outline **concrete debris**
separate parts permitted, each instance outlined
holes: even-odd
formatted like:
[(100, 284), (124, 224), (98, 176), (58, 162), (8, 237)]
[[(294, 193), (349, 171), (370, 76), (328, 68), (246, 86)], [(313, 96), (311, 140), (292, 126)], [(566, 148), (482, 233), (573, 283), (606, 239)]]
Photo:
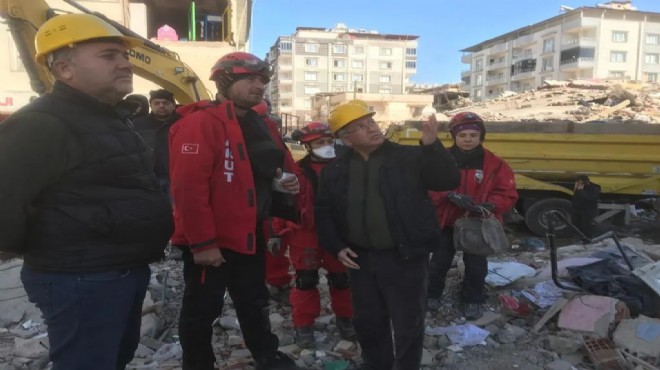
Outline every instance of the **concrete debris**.
[(565, 81), (547, 80), (538, 90), (519, 92), (504, 91), (493, 99), (464, 106), (455, 104), (439, 108), (450, 107), (444, 113), (450, 116), (463, 111), (473, 111), (482, 116), (486, 121), (493, 122), (530, 121), (569, 121), (579, 123), (592, 121), (619, 122), (626, 121), (660, 123), (660, 85), (652, 83), (627, 83), (593, 80), (595, 81), (577, 80)]
[(615, 331), (613, 339), (614, 343), (620, 347), (631, 353), (635, 353), (641, 357), (649, 357), (654, 359), (660, 357), (660, 319), (653, 319), (640, 315), (637, 319), (622, 320)]
[(660, 296), (660, 261), (633, 270), (633, 274), (637, 276), (642, 280), (650, 287)]
[(575, 370), (575, 368), (571, 363), (564, 360), (555, 360), (545, 365), (544, 368), (546, 370)]
[[(577, 323), (586, 326), (587, 331), (561, 328), (574, 325), (576, 321), (556, 319), (559, 313), (570, 312), (568, 302), (576, 303), (575, 293), (557, 289), (544, 273), (549, 257), (546, 249), (521, 247), (498, 256), (498, 263), (515, 262), (535, 270), (535, 276), (518, 280), (510, 284), (488, 287), (488, 300), (483, 304), (484, 314), (477, 320), (466, 322), (460, 304), (464, 268), (461, 259), (457, 258), (458, 268), (449, 270), (441, 305), (427, 313), (425, 324), (428, 328), (441, 329), (448, 334), (425, 335), (424, 341), (423, 364), (419, 370), (446, 369), (470, 369), (499, 370), (504, 369), (537, 370), (575, 367), (579, 369), (599, 368), (585, 362), (606, 364), (614, 358), (623, 364), (632, 363), (645, 370), (652, 369), (654, 349), (658, 348), (657, 319), (641, 317), (628, 321), (625, 310), (615, 304), (613, 315), (608, 303), (603, 313), (590, 307)], [(177, 329), (178, 317), (183, 289), (181, 260), (167, 259), (151, 266), (153, 274), (143, 308), (143, 334), (135, 358), (128, 368), (181, 370), (181, 350)], [(293, 358), (299, 366), (313, 370), (342, 370), (355, 368), (362, 365), (358, 343), (342, 340), (337, 330), (328, 292), (327, 280), (324, 275), (320, 280), (321, 316), (314, 322), (315, 350), (304, 350), (294, 344), (294, 331), (291, 321), (291, 307), (275, 302), (270, 306), (270, 317), (274, 331), (280, 341), (280, 350)], [(43, 370), (48, 369), (46, 326), (37, 309), (23, 297), (26, 307), (12, 313), (16, 320), (0, 322), (0, 369)], [(231, 298), (226, 295), (224, 308), (213, 328), (213, 345), (219, 369), (254, 369), (254, 361), (245, 346)], [(592, 262), (597, 259), (584, 260), (595, 252), (610, 253), (612, 245), (605, 242), (587, 246), (569, 244), (558, 251), (561, 266)], [(0, 283), (3, 298), (14, 294), (13, 284), (19, 284), (20, 260), (12, 260), (1, 266)], [(626, 238), (621, 241), (657, 261), (660, 253), (657, 245), (647, 244), (641, 239)], [(613, 331), (616, 344), (610, 341), (612, 348), (591, 344), (591, 353), (581, 341), (583, 336), (604, 336), (604, 340)], [(519, 307), (526, 307), (523, 314), (503, 306), (499, 297), (507, 297)], [(0, 309), (0, 316), (14, 309), (12, 304)], [(515, 240), (524, 240), (529, 234), (514, 234)], [(597, 308), (596, 304), (583, 296), (581, 301)], [(607, 297), (597, 297), (597, 301), (614, 300)], [(7, 276), (13, 276), (14, 281), (10, 283)], [(492, 270), (502, 275), (503, 270)]]
[(614, 321), (616, 317), (616, 306), (618, 300), (613, 298), (593, 295), (582, 295), (574, 298), (561, 310), (558, 322), (558, 327), (564, 329), (587, 333), (596, 334), (602, 337), (607, 337), (611, 325)]

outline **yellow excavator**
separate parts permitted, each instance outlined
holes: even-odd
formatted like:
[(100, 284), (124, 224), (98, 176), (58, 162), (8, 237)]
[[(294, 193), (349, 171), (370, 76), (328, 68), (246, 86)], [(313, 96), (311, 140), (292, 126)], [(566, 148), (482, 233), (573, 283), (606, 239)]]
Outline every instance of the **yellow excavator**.
[[(73, 0), (63, 0), (68, 4), (84, 13), (93, 14), (110, 23), (124, 34), (144, 41), (144, 45), (131, 50), (129, 54), (130, 60), (134, 67), (134, 73), (172, 92), (179, 103), (184, 104), (212, 98), (194, 71), (179, 58), (178, 54), (151, 41), (139, 35), (122, 25), (97, 12), (92, 11), (84, 7)], [(45, 0), (0, 0), (0, 17), (5, 19), (22, 61), (30, 79), (31, 87), (37, 94), (41, 95), (49, 91), (53, 83), (52, 77), (45, 68), (34, 61), (35, 52), (34, 39), (36, 32), (41, 25), (57, 14)]]

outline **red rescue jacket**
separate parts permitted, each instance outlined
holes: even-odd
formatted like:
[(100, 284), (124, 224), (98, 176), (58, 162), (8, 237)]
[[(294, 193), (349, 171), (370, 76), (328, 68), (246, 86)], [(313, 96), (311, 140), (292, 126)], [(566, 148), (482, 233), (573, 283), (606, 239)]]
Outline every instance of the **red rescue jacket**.
[[(229, 249), (246, 254), (255, 254), (256, 238), (264, 235), (255, 235), (257, 219), (256, 197), (252, 169), (239, 123), (235, 114), (234, 104), (230, 101), (219, 103), (206, 101), (194, 103), (180, 108), (176, 111), (183, 117), (170, 129), (170, 165), (171, 189), (174, 202), (175, 233), (172, 238), (172, 244), (189, 246), (194, 253), (216, 247)], [(292, 172), (295, 163), (282, 140), (276, 125), (270, 120), (264, 119), (272, 138), (285, 152), (284, 171)]]
[[(475, 204), (486, 203), (491, 203), (496, 206), (493, 212), (498, 219), (502, 222), (502, 215), (513, 207), (518, 198), (515, 183), (514, 173), (508, 164), (488, 150), (484, 148), (484, 161), (482, 179), (479, 183), (476, 169), (461, 169), (461, 182), (458, 188), (451, 192), (469, 195), (474, 200)], [(447, 192), (429, 192), (435, 206), (441, 228), (452, 226), (456, 220), (465, 215), (465, 210), (458, 207), (447, 199)]]
[(297, 162), (297, 174), (300, 185), (300, 191), (297, 195), (296, 200), (296, 206), (298, 213), (299, 224), (279, 218), (273, 219), (273, 230), (275, 234), (283, 237), (287, 245), (310, 247), (318, 247), (318, 241), (314, 219), (314, 202), (318, 179), (318, 175), (312, 167), (312, 162), (309, 155)]

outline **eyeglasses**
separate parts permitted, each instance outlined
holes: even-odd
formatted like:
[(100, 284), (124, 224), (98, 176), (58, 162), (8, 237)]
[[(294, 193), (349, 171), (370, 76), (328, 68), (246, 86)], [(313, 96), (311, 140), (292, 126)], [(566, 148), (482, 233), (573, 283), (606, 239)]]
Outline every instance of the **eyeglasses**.
[(369, 117), (359, 121), (354, 122), (349, 125), (350, 129), (345, 130), (343, 134), (351, 134), (360, 130), (365, 131), (372, 127), (378, 127), (377, 123), (373, 118)]

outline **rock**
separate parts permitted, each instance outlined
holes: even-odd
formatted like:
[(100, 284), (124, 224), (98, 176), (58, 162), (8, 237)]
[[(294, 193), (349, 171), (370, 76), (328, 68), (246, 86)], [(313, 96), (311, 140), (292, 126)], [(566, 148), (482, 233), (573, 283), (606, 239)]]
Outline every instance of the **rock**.
[(448, 335), (439, 335), (441, 336), (437, 336), (437, 348), (440, 349), (445, 348), (451, 345), (452, 344), (450, 339), (446, 336)]
[(577, 352), (569, 354), (563, 355), (560, 356), (562, 360), (563, 360), (570, 363), (575, 366), (580, 364), (584, 362), (585, 357), (583, 353)]
[(336, 344), (334, 348), (334, 351), (340, 352), (345, 351), (352, 351), (356, 348), (356, 344), (352, 342), (344, 340), (342, 340)]
[(442, 348), (438, 346), (438, 337), (434, 336), (426, 335), (424, 337), (423, 347), (433, 349), (440, 348)]
[(135, 352), (135, 357), (138, 358), (147, 358), (155, 353), (155, 351), (148, 347), (140, 343), (139, 345), (138, 343), (138, 347)]
[(142, 317), (140, 332), (140, 336), (143, 337), (147, 336), (150, 337), (154, 337), (159, 328), (160, 323), (158, 318), (155, 314), (151, 313)]
[(512, 343), (516, 342), (519, 338), (527, 333), (526, 330), (519, 327), (513, 325), (507, 324), (502, 330), (497, 333), (496, 339), (499, 343), (506, 344)]
[(151, 349), (155, 351), (162, 347), (164, 343), (156, 339), (149, 337), (142, 337), (140, 341), (140, 343)]
[(500, 327), (494, 324), (490, 324), (484, 327), (484, 329), (488, 331), (489, 331), (490, 334), (493, 335), (497, 334), (501, 329)]
[[(230, 335), (227, 340), (227, 345), (232, 346), (238, 346), (243, 345), (243, 338), (239, 336), (235, 335)], [(280, 339), (280, 343), (281, 345), (281, 341)]]
[(332, 321), (334, 317), (333, 315), (324, 315), (326, 316), (321, 316), (318, 318), (316, 320), (317, 323), (320, 323), (326, 326), (330, 324)]
[(435, 363), (435, 355), (430, 351), (426, 349), (423, 349), (421, 365), (424, 366), (429, 366)]
[(280, 333), (282, 334), (278, 334), (280, 347), (281, 346), (286, 346), (294, 343), (294, 337), (291, 335), (287, 333)]
[(502, 315), (494, 312), (486, 310), (480, 318), (476, 320), (467, 322), (480, 327), (485, 327), (490, 324), (496, 321), (502, 317)]
[(562, 360), (555, 360), (545, 365), (544, 368), (546, 370), (571, 370), (575, 368), (569, 362)]
[(224, 316), (219, 319), (218, 323), (222, 328), (229, 329), (240, 330), (240, 326), (236, 317), (234, 316)]
[(43, 338), (36, 338), (28, 339), (14, 338), (14, 349), (13, 354), (17, 357), (21, 357), (26, 358), (33, 359), (48, 355), (48, 350), (49, 348), (47, 336)]
[(2, 293), (2, 300), (0, 300), (0, 323), (4, 323), (4, 326), (30, 320), (37, 321), (41, 321), (41, 312), (34, 304), (30, 303), (24, 290), (20, 278), (20, 273), (23, 263), (21, 259), (14, 259), (0, 265), (0, 290)]
[(556, 335), (549, 335), (545, 340), (545, 347), (549, 350), (557, 353), (561, 355), (570, 354), (574, 353), (582, 347), (582, 343), (580, 339), (576, 338), (555, 336)]
[(660, 319), (649, 318), (642, 315), (635, 319), (622, 320), (615, 331), (613, 339), (614, 343), (630, 352), (639, 354), (651, 358), (655, 358), (660, 356), (660, 331)]
[(285, 320), (283, 316), (278, 313), (271, 313), (269, 317), (271, 324), (271, 326), (275, 329), (281, 327)]
[(234, 349), (236, 350), (232, 350), (231, 353), (230, 357), (234, 359), (245, 358), (251, 357), (251, 354), (249, 350), (247, 349)]

